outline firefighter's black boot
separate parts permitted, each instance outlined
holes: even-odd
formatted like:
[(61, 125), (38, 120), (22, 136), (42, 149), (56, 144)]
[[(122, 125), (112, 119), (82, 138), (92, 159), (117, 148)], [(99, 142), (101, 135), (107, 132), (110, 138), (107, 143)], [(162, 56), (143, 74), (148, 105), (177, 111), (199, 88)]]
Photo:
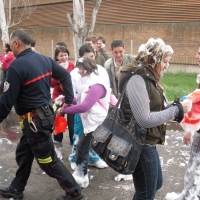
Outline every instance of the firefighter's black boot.
[(5, 197), (9, 198), (18, 199), (23, 199), (23, 192), (20, 192), (10, 186), (9, 188), (0, 187), (0, 194)]

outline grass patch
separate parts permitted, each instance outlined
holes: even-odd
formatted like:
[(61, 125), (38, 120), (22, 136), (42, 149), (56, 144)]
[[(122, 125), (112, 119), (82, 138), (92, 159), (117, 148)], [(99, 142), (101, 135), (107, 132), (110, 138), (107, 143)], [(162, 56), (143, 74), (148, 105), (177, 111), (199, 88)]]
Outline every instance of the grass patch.
[(196, 78), (197, 74), (195, 73), (189, 73), (181, 72), (176, 74), (166, 72), (168, 73), (165, 73), (161, 82), (162, 85), (164, 89), (164, 92), (168, 100), (171, 101), (175, 100), (176, 98), (180, 98), (187, 95), (195, 90), (198, 86), (198, 85), (196, 82)]

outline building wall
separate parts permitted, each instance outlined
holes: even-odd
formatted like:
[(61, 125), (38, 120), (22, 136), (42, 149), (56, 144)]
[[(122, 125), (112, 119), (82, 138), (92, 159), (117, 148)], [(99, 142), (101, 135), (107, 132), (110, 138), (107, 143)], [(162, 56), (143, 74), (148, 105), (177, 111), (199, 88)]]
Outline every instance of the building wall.
[[(194, 56), (197, 51), (200, 40), (200, 25), (199, 21), (194, 23), (150, 23), (136, 24), (114, 25), (107, 25), (95, 26), (94, 35), (98, 37), (99, 35), (103, 36), (106, 40), (106, 50), (109, 51), (111, 42), (115, 39), (119, 39), (123, 40), (125, 44), (126, 52), (127, 53), (137, 54), (137, 50), (142, 43), (146, 43), (150, 37), (157, 38), (162, 38), (166, 43), (171, 45), (174, 50), (174, 54), (171, 60), (172, 63), (185, 64), (197, 64), (196, 60)], [(55, 43), (59, 41), (64, 41), (67, 45), (70, 52), (70, 59), (73, 60), (73, 51), (72, 34), (68, 27), (55, 28), (42, 28), (38, 29), (30, 30), (31, 35), (36, 41), (36, 49), (41, 53), (48, 56), (52, 57), (54, 50)], [(131, 39), (133, 45), (131, 50)]]
[[(171, 62), (175, 63), (190, 64), (195, 64), (197, 63), (194, 56), (200, 42), (199, 34), (200, 32), (200, 24), (199, 20), (200, 14), (199, 9), (200, 1), (188, 0), (181, 3), (178, 1), (155, 1), (153, 5), (151, 1), (141, 0), (139, 4), (130, 0), (122, 0), (117, 2), (114, 0), (107, 0), (102, 2), (97, 18), (95, 29), (93, 35), (97, 36), (101, 35), (105, 37), (106, 41), (106, 48), (109, 52), (110, 44), (114, 39), (120, 39), (124, 41), (126, 46), (126, 52), (136, 54), (139, 46), (147, 41), (151, 37), (157, 38), (159, 37), (171, 45), (175, 52)], [(71, 53), (70, 58), (73, 59), (73, 55), (72, 34), (69, 29), (69, 23), (66, 17), (66, 13), (72, 13), (73, 0), (37, 0), (37, 7), (28, 19), (16, 26), (11, 27), (10, 32), (16, 29), (21, 28), (28, 29), (31, 33), (32, 37), (36, 40), (36, 49), (45, 55), (52, 56), (54, 50), (55, 42), (60, 41), (64, 41), (66, 42)], [(85, 7), (86, 23), (89, 24), (90, 22), (92, 10), (94, 6), (94, 1), (87, 0), (85, 3)], [(131, 49), (131, 40), (133, 45)], [(0, 54), (2, 51), (0, 48)], [(0, 45), (2, 46), (1, 40)]]
[[(102, 2), (100, 8), (99, 8), (96, 20), (96, 25), (124, 24), (159, 23), (184, 23), (199, 22), (200, 14), (199, 9), (200, 5), (200, 1), (194, 0), (180, 0), (176, 1), (172, 0), (166, 1), (153, 1), (155, 2), (144, 0), (137, 1), (129, 0), (122, 0), (118, 1), (114, 0), (107, 0)], [(71, 26), (66, 18), (66, 14), (73, 14), (73, 0), (33, 0), (30, 2), (38, 2), (34, 11), (28, 19), (17, 25), (18, 28), (26, 28), (26, 29), (58, 27), (66, 27)], [(87, 24), (90, 24), (93, 8), (94, 10), (95, 2), (96, 1), (86, 0), (84, 2), (85, 20)], [(13, 9), (12, 11), (11, 20), (17, 20), (21, 14), (20, 9)], [(23, 2), (22, 0), (18, 0), (19, 2)]]

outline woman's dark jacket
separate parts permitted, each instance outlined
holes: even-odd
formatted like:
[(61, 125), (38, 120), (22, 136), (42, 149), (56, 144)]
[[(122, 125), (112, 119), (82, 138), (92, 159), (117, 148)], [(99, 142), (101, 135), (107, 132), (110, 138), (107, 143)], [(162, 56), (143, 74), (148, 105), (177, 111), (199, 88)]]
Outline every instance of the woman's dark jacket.
[[(156, 111), (160, 111), (165, 109), (164, 104), (164, 97), (162, 92), (159, 88), (156, 83), (155, 76), (154, 76), (152, 71), (147, 67), (135, 67), (132, 65), (128, 65), (123, 67), (122, 67), (120, 71), (121, 73), (119, 81), (119, 88), (120, 94), (123, 88), (123, 87), (132, 75), (137, 74), (137, 75), (141, 75), (144, 79), (149, 96), (150, 112)], [(152, 128), (147, 128), (147, 132), (146, 139), (145, 143), (153, 145), (158, 144), (164, 144), (166, 131), (166, 123)], [(124, 113), (126, 119), (131, 119), (132, 116), (133, 118), (133, 114), (130, 107), (129, 101), (127, 96), (125, 94), (125, 96), (122, 102)]]

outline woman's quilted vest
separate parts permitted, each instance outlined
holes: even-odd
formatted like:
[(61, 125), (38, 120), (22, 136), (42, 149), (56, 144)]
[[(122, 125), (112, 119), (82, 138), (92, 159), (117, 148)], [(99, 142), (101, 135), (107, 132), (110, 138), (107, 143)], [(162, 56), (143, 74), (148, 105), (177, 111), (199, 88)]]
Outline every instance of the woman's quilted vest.
[[(162, 93), (157, 86), (154, 75), (148, 67), (134, 67), (131, 69), (132, 71), (132, 75), (136, 74), (140, 75), (144, 78), (149, 96), (150, 112), (157, 111), (163, 110), (165, 109), (164, 104), (164, 97)], [(150, 145), (160, 144), (164, 144), (166, 131), (166, 122), (165, 124), (147, 129), (146, 142), (146, 144), (152, 144)], [(123, 108), (125, 117), (127, 119), (131, 119), (133, 116), (127, 96), (125, 95), (123, 100), (122, 103)], [(127, 72), (130, 73), (130, 65), (129, 64), (128, 68), (124, 67), (121, 71), (122, 76), (120, 78), (119, 91), (121, 92), (123, 87), (127, 81), (127, 74), (130, 78), (131, 75), (128, 75)], [(125, 70), (129, 69), (128, 70), (128, 71)]]

